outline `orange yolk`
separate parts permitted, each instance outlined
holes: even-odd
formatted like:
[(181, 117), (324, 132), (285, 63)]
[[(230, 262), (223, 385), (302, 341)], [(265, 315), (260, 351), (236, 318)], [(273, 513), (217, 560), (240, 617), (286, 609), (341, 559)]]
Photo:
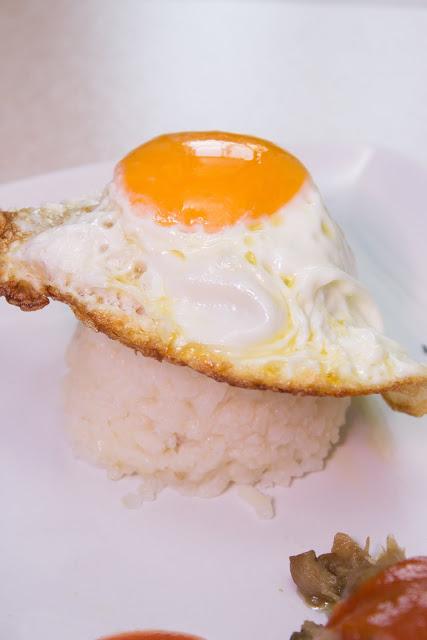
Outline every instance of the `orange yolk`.
[(270, 142), (251, 136), (219, 132), (187, 132), (159, 136), (130, 152), (117, 166), (115, 172), (115, 182), (124, 189), (130, 202), (141, 215), (154, 213), (157, 222), (164, 225), (181, 224), (188, 226), (202, 224), (207, 231), (216, 231), (228, 225), (232, 225), (244, 217), (250, 220), (273, 214), (290, 200), (300, 189), (308, 174), (306, 169), (295, 157)]

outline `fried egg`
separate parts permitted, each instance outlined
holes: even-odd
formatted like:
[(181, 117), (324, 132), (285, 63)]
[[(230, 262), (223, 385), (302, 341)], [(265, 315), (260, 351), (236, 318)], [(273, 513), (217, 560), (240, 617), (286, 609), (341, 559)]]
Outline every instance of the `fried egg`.
[(270, 142), (250, 136), (219, 132), (163, 134), (135, 149), (117, 164), (112, 180), (99, 200), (56, 205), (0, 214), (0, 294), (25, 309), (41, 308), (51, 297), (68, 303), (83, 322), (149, 356), (189, 366), (205, 374), (234, 385), (303, 394), (337, 396), (382, 393), (393, 407), (419, 416), (427, 410), (427, 368), (409, 358), (398, 344), (382, 335), (382, 318), (371, 296), (357, 279), (355, 260), (339, 226), (331, 219), (306, 168), (296, 157)]

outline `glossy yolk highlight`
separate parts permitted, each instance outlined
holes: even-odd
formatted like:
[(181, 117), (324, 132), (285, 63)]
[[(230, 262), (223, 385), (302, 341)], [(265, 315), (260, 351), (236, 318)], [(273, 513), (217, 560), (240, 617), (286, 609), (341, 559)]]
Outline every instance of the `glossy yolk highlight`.
[(190, 226), (201, 223), (207, 231), (216, 231), (245, 217), (253, 221), (262, 216), (273, 214), (290, 200), (300, 189), (308, 174), (305, 168), (295, 157), (270, 142), (255, 137), (221, 132), (195, 132), (164, 135), (145, 143), (128, 154), (117, 166), (115, 172), (115, 182), (124, 189), (130, 202), (141, 215), (154, 213), (157, 222), (164, 225), (181, 224)]

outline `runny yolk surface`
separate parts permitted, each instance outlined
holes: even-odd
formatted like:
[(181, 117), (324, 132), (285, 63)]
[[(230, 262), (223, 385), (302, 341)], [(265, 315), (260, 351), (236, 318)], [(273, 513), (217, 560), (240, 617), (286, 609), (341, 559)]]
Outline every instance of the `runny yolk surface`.
[(115, 172), (115, 182), (124, 189), (130, 202), (141, 215), (154, 213), (157, 222), (164, 225), (181, 224), (190, 226), (201, 223), (207, 231), (216, 231), (245, 217), (252, 221), (262, 216), (273, 214), (290, 200), (300, 189), (308, 174), (306, 169), (295, 157), (270, 142), (254, 137), (224, 132), (189, 132), (163, 135), (153, 139), (130, 152), (117, 166)]
[(398, 563), (386, 569), (357, 588), (347, 599), (335, 606), (326, 628), (336, 631), (338, 640), (427, 640), (427, 557), (416, 557)]

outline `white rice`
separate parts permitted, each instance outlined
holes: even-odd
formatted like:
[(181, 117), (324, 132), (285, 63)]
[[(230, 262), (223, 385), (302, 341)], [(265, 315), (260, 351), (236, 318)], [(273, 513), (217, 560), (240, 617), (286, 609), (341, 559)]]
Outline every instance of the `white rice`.
[(107, 469), (113, 479), (137, 473), (141, 478), (140, 500), (154, 499), (162, 488), (172, 487), (185, 494), (210, 497), (220, 494), (231, 484), (267, 486), (288, 485), (292, 479), (312, 471), (320, 470), (331, 447), (338, 439), (340, 427), (344, 422), (349, 399), (301, 397), (267, 391), (247, 390), (217, 382), (188, 368), (159, 362), (141, 355), (102, 335), (80, 325), (70, 345), (67, 358), (69, 369), (65, 382), (65, 399), (67, 424), (76, 453), (85, 459)]

